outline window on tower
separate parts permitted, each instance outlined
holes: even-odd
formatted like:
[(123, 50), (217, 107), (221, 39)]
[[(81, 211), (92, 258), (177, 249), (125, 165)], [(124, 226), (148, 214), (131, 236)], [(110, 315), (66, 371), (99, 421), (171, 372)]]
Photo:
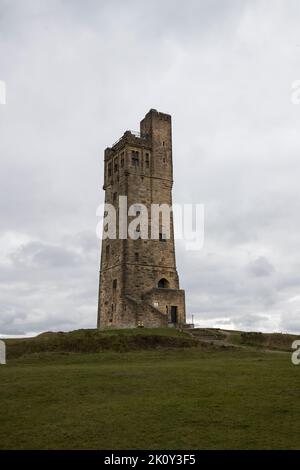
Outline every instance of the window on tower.
[(169, 288), (169, 281), (167, 279), (163, 278), (159, 280), (158, 283), (158, 288)]
[(134, 208), (136, 216), (139, 216), (141, 213), (141, 206), (137, 204), (133, 206), (135, 207)]
[(110, 161), (108, 164), (108, 177), (111, 177), (112, 175), (112, 164)]
[(145, 165), (148, 170), (150, 166), (150, 162), (149, 153), (146, 153), (145, 160)]
[(165, 242), (166, 242), (167, 238), (165, 233), (159, 233), (159, 240)]
[(136, 240), (141, 238), (141, 235), (140, 226), (138, 225), (135, 230), (134, 237), (135, 241)]
[(135, 166), (139, 166), (139, 152), (137, 151), (132, 150), (132, 165)]
[(114, 171), (115, 173), (118, 172), (118, 158), (115, 158), (114, 163)]
[(122, 152), (121, 155), (121, 166), (123, 169), (124, 165), (124, 152)]

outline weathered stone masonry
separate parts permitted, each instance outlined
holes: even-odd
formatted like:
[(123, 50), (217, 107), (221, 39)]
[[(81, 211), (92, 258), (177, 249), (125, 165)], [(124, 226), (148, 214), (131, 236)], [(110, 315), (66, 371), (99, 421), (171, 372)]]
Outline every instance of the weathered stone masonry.
[[(185, 324), (185, 293), (179, 287), (179, 281), (176, 267), (172, 213), (171, 216), (170, 239), (165, 240), (162, 233), (159, 240), (130, 239), (102, 240), (98, 312), (98, 328), (112, 327), (117, 328), (142, 326), (149, 327), (159, 327)], [(126, 131), (120, 140), (111, 147), (105, 150), (105, 174), (104, 178), (105, 202), (112, 204), (118, 209), (119, 196), (127, 196), (129, 208), (132, 204), (145, 204), (150, 218), (152, 203), (172, 205), (172, 193), (173, 177), (172, 152), (171, 116), (151, 109), (140, 123), (140, 134)], [(135, 217), (129, 217), (129, 221)]]

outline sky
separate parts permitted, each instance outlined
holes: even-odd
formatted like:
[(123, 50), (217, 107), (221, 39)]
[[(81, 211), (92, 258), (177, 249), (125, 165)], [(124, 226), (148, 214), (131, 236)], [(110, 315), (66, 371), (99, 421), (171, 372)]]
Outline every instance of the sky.
[(0, 0), (0, 79), (6, 82), (6, 105), (0, 104), (0, 335), (28, 335), (41, 332), (96, 327), (100, 242), (96, 236), (96, 208), (103, 200), (103, 152), (128, 129), (138, 130), (140, 121), (151, 107), (170, 114), (173, 124), (174, 202), (205, 204), (205, 237), (203, 249), (196, 252), (186, 251), (182, 241), (176, 244), (177, 266), (182, 288), (186, 290), (187, 320), (194, 318), (197, 326), (300, 333), (300, 182), (300, 107), (291, 102), (291, 86), (300, 76), (300, 4), (298, 0), (189, 0), (185, 2), (154, 0), (150, 2), (111, 0)]

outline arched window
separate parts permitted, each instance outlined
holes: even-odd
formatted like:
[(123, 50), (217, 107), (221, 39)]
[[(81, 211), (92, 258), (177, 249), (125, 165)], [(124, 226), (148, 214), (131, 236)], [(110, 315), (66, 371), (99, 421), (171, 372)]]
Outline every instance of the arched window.
[(163, 278), (159, 280), (158, 284), (158, 288), (169, 288), (169, 282), (164, 278)]

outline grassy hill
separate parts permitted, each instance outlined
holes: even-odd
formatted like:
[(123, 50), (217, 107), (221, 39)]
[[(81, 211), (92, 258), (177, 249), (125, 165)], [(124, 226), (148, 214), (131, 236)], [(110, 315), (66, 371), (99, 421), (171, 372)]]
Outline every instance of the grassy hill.
[(138, 330), (114, 330), (102, 332), (95, 330), (80, 330), (68, 333), (45, 333), (33, 339), (7, 340), (8, 364), (0, 367), (0, 401), (1, 405), (0, 448), (5, 449), (180, 449), (300, 449), (300, 403), (298, 399), (300, 382), (300, 366), (293, 366), (288, 350), (295, 337), (283, 335), (263, 335), (207, 329), (197, 329), (189, 333), (169, 329), (155, 330), (142, 329)]
[(187, 348), (196, 347), (204, 349), (234, 348), (238, 347), (243, 348), (248, 347), (267, 350), (273, 350), (291, 351), (291, 345), (296, 336), (276, 333), (272, 334), (267, 334), (252, 332), (244, 332), (214, 329), (204, 329), (198, 328), (191, 330), (179, 331), (173, 328), (151, 329), (142, 329), (102, 330), (93, 329), (77, 330), (69, 332), (45, 332), (33, 338), (15, 339), (6, 340), (8, 360), (27, 355), (42, 353), (95, 353), (107, 351), (115, 351), (120, 352), (145, 350), (161, 348)]
[(59, 332), (57, 333), (47, 332), (32, 338), (7, 340), (7, 353), (8, 359), (15, 358), (34, 353), (65, 353), (69, 352), (80, 353), (95, 353), (107, 351), (116, 351), (120, 352), (144, 350), (159, 348), (177, 348), (192, 347), (197, 345), (197, 341), (185, 333), (178, 332), (176, 329), (171, 328), (169, 329), (136, 329), (112, 330), (100, 331), (96, 329), (77, 330), (70, 332)]

